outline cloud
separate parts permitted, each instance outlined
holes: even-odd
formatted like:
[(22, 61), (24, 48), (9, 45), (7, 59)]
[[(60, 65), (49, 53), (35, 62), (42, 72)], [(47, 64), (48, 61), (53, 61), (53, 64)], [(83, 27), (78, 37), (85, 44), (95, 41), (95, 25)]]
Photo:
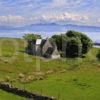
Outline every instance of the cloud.
[(25, 18), (21, 16), (15, 16), (10, 15), (6, 16), (0, 16), (0, 23), (3, 24), (22, 24), (26, 22), (26, 18)]
[(41, 24), (50, 23), (54, 23), (62, 25), (70, 24), (85, 25), (93, 25), (97, 26), (95, 25), (99, 26), (100, 24), (100, 20), (99, 18), (95, 19), (95, 21), (92, 20), (94, 19), (90, 16), (85, 14), (84, 15), (76, 13), (72, 13), (65, 12), (61, 13), (45, 13), (39, 16), (38, 15), (31, 17), (25, 17), (17, 15), (17, 16), (10, 15), (6, 16), (0, 16), (0, 25), (19, 25), (34, 24), (38, 24), (43, 23)]
[(53, 0), (51, 4), (48, 6), (55, 7), (60, 7), (64, 5), (65, 5), (66, 1), (67, 0)]
[(92, 25), (96, 25), (100, 26), (100, 19), (99, 21), (100, 13), (99, 14), (100, 6), (100, 2), (97, 1), (99, 0), (0, 0), (0, 24), (9, 24), (18, 25), (23, 24), (40, 23), (53, 23), (51, 22), (62, 24), (69, 24), (69, 23), (73, 24)]
[(61, 13), (47, 13), (42, 15), (38, 17), (35, 17), (31, 18), (31, 22), (33, 19), (33, 22), (42, 23), (40, 22), (54, 23), (59, 23), (62, 24), (60, 23), (65, 24), (70, 24), (70, 22), (72, 22), (83, 23), (84, 21), (84, 23), (89, 21), (90, 17), (86, 15), (76, 14), (78, 13), (72, 13), (65, 12)]
[[(47, 6), (48, 9), (56, 9), (56, 8), (60, 8), (61, 9), (61, 8), (66, 8), (69, 7), (72, 8), (72, 7), (77, 7), (84, 4), (84, 0), (51, 0), (51, 2), (49, 2), (49, 4)], [(49, 0), (50, 1), (50, 0)]]

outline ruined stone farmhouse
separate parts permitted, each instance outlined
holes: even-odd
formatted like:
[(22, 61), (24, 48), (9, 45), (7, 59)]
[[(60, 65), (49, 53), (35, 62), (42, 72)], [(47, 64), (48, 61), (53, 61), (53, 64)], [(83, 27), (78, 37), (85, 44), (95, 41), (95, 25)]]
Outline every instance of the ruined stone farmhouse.
[(27, 53), (28, 53), (32, 52), (30, 53), (37, 56), (41, 56), (47, 58), (56, 59), (60, 58), (60, 54), (58, 50), (55, 42), (50, 40), (49, 38), (45, 39), (37, 39), (36, 41), (32, 41), (31, 44), (30, 48), (27, 48)]

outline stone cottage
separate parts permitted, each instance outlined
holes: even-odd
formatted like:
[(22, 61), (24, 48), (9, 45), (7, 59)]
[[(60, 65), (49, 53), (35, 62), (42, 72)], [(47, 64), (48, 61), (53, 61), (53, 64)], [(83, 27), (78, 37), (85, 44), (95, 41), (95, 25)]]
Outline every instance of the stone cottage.
[[(60, 54), (54, 41), (51, 41), (48, 37), (46, 40), (42, 39), (38, 39), (35, 41), (31, 43), (31, 51), (33, 55), (42, 56), (47, 58), (56, 59), (60, 58)], [(29, 51), (28, 49), (27, 51)]]

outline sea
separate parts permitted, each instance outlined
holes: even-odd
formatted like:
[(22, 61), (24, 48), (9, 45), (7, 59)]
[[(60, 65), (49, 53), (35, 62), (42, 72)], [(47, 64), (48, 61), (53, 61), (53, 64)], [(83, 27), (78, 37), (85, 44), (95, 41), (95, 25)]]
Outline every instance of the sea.
[(22, 38), (25, 34), (30, 33), (40, 34), (43, 38), (50, 37), (55, 34), (63, 34), (67, 32), (69, 30), (73, 30), (81, 32), (83, 32), (83, 33), (88, 35), (93, 41), (93, 42), (98, 43), (100, 43), (100, 27), (90, 26), (86, 26), (70, 25), (60, 25), (52, 23), (53, 24), (38, 24), (34, 25), (34, 24), (22, 26), (22, 27), (5, 26), (0, 26), (0, 37), (5, 37), (18, 38)]
[[(51, 32), (47, 31), (49, 32), (45, 31), (37, 31), (39, 32), (35, 31), (15, 31), (17, 30), (13, 31), (15, 30), (11, 31), (12, 30), (8, 31), (0, 31), (0, 37), (5, 37), (18, 38), (22, 38), (25, 34), (30, 33), (40, 34), (43, 38), (49, 37), (55, 34), (61, 34), (66, 33), (66, 31), (64, 32), (59, 32), (55, 31), (53, 32), (49, 31)], [(82, 32), (85, 34), (89, 36), (93, 41), (93, 42), (100, 43), (100, 32)]]

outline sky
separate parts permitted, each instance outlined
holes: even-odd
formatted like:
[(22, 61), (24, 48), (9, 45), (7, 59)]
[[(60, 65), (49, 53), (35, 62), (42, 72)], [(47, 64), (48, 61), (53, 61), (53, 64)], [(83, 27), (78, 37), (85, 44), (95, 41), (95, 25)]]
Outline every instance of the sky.
[(95, 26), (100, 27), (100, 1), (98, 0), (0, 0), (0, 25), (7, 25), (20, 26), (32, 24), (42, 24), (53, 23), (62, 25), (71, 24), (78, 25), (91, 26)]

